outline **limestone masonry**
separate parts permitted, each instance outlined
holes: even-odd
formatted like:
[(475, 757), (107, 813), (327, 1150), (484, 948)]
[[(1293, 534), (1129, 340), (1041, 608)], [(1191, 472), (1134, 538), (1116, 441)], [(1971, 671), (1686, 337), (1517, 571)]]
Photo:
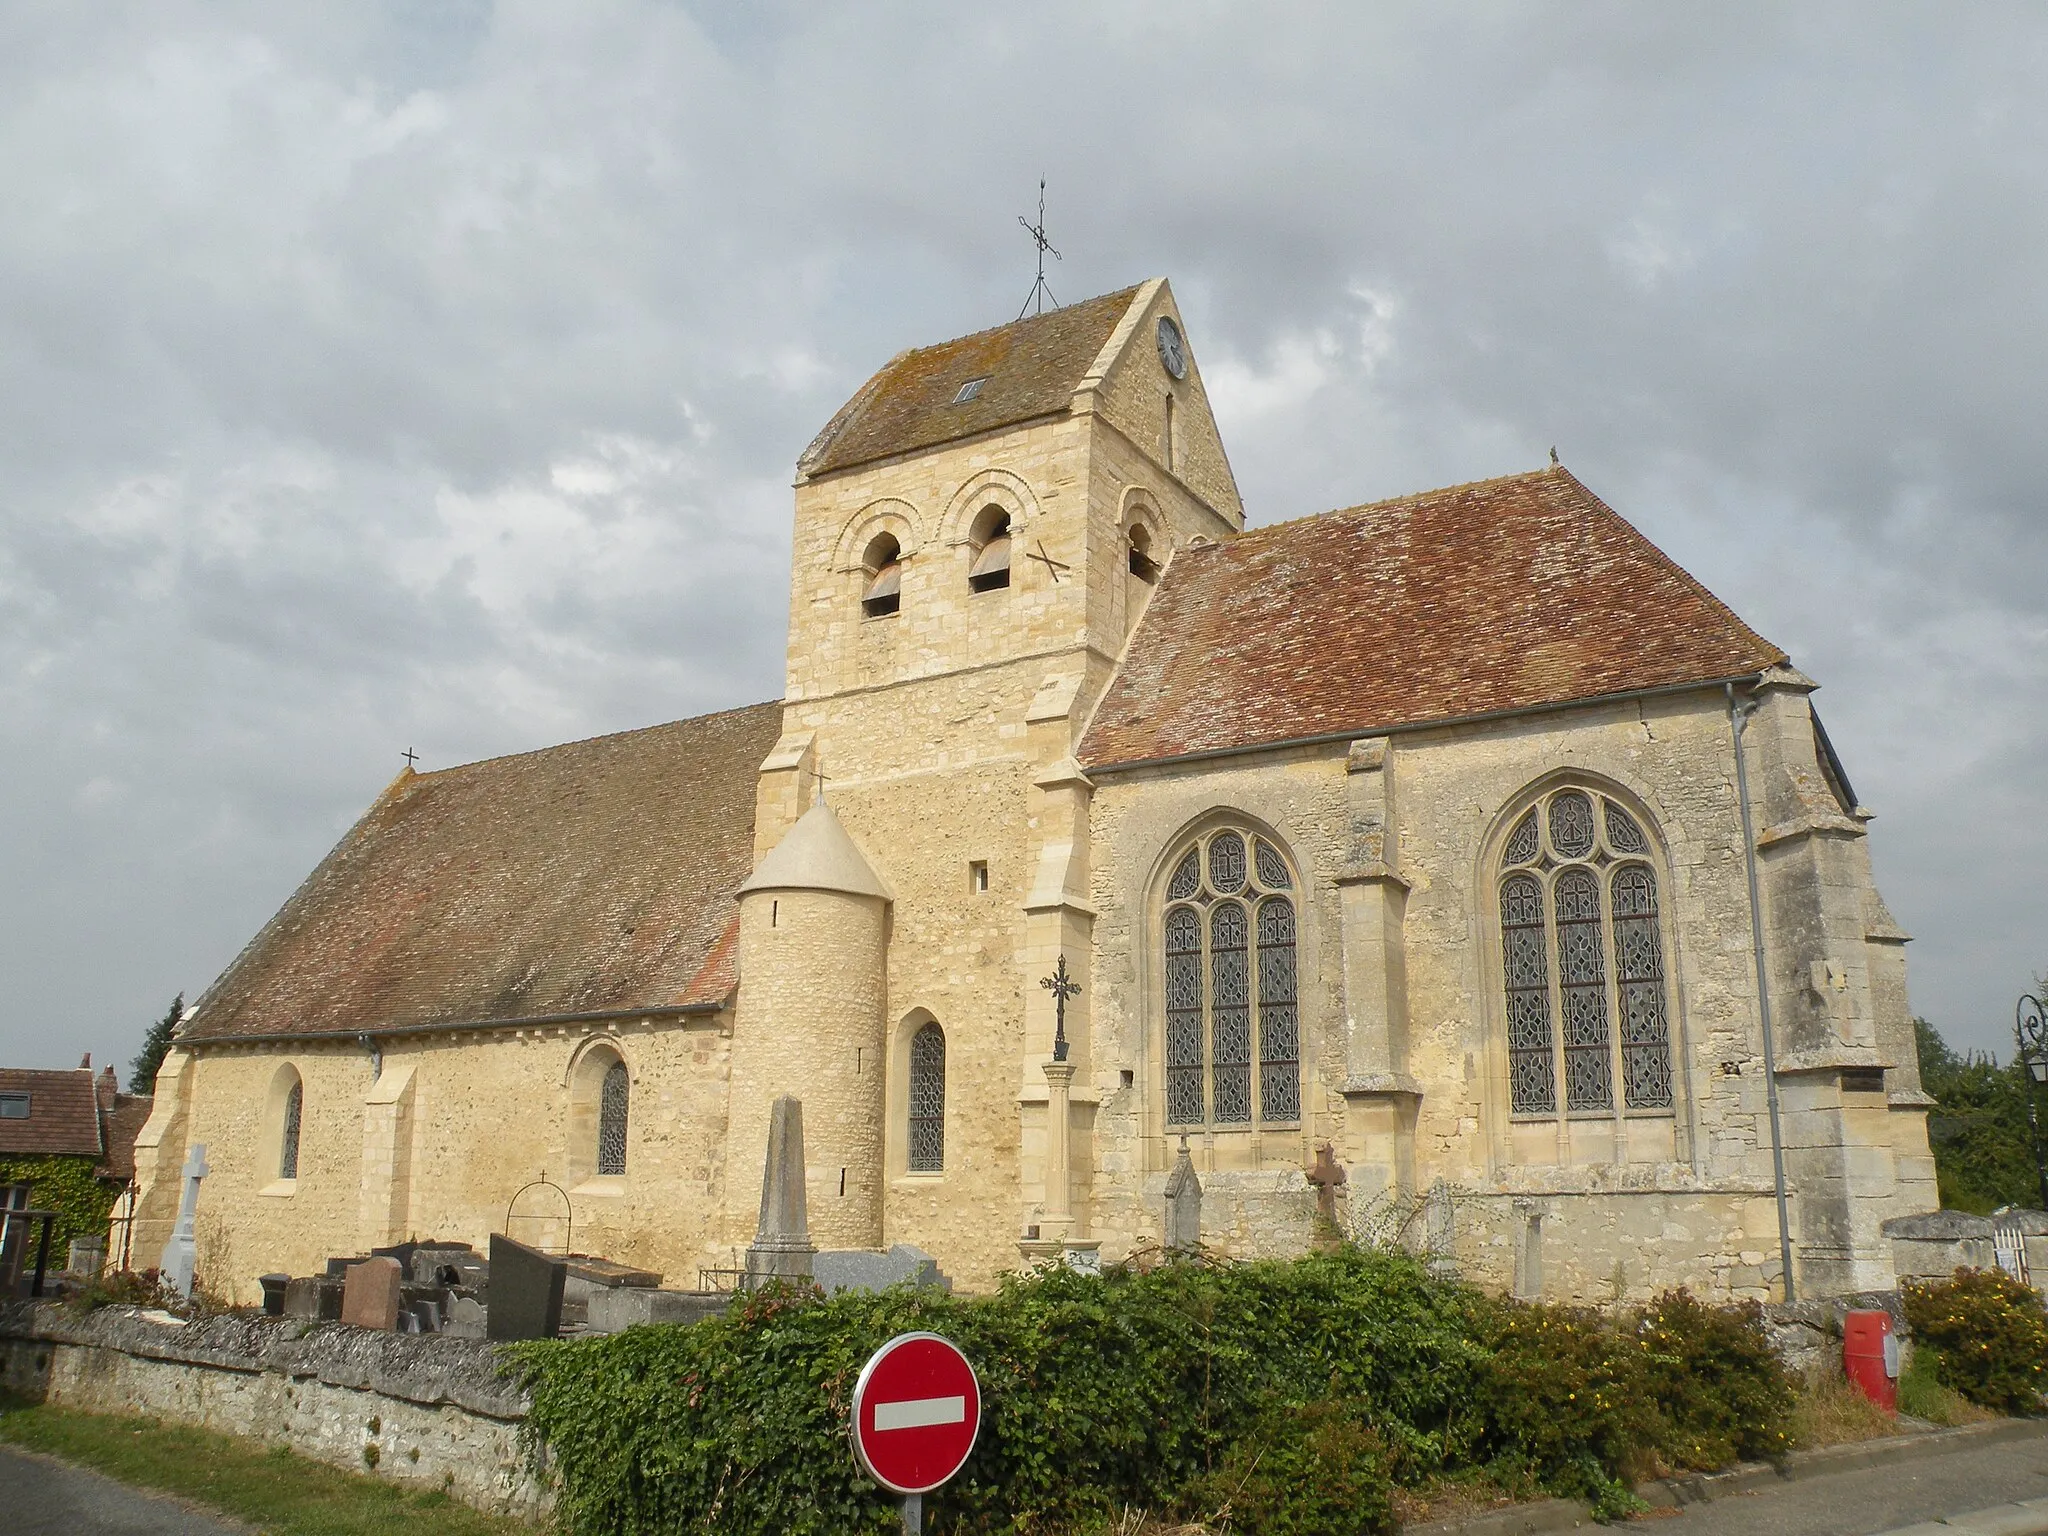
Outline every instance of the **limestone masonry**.
[[(208, 1149), (197, 1237), (201, 1281), (247, 1301), (258, 1277), (420, 1235), (486, 1244), (519, 1189), (543, 1177), (567, 1190), (576, 1246), (695, 1287), (698, 1269), (735, 1269), (755, 1230), (773, 1101), (802, 1100), (809, 1230), (820, 1249), (922, 1248), (970, 1289), (1026, 1262), (1095, 1263), (1166, 1243), (1166, 1183), (1184, 1144), (1199, 1180), (1201, 1243), (1228, 1256), (1298, 1253), (1318, 1236), (1308, 1169), (1331, 1147), (1339, 1223), (1361, 1239), (1405, 1242), (1518, 1294), (1607, 1299), (1682, 1283), (1711, 1296), (1782, 1293), (1769, 1093), (1777, 1091), (1792, 1258), (1802, 1295), (1883, 1289), (1895, 1279), (1883, 1222), (1937, 1206), (1897, 928), (1872, 883), (1864, 810), (1810, 703), (1816, 685), (1560, 467), (1250, 530), (1169, 285), (1159, 281), (894, 359), (835, 416), (798, 462), (786, 690), (782, 701), (393, 781), (183, 1024), (136, 1148), (141, 1263), (169, 1234), (188, 1145)], [(1051, 975), (1061, 957), (1078, 983), (1057, 1052)]]

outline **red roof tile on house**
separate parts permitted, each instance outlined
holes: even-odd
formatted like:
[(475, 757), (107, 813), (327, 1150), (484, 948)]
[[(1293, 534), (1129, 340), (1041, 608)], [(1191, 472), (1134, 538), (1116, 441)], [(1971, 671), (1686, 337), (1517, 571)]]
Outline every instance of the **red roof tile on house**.
[(771, 703), (400, 779), (379, 799), (202, 999), (178, 1037), (186, 1043), (260, 1035), (338, 1033), (713, 1003), (725, 997), (703, 973), (732, 922), (734, 891), (751, 870), (756, 773), (780, 734), (781, 705)]
[[(1067, 411), (1073, 394), (1139, 292), (1133, 287), (961, 338), (901, 353), (874, 375), (833, 418), (799, 459), (799, 469), (812, 477)], [(976, 379), (986, 380), (970, 400), (957, 400), (963, 386)]]
[(28, 1116), (21, 1118), (0, 1114), (0, 1156), (74, 1155), (99, 1158), (103, 1151), (100, 1117), (94, 1075), (88, 1070), (56, 1071), (0, 1068), (0, 1095), (27, 1095)]
[(1564, 469), (1554, 467), (1255, 529), (1228, 543), (1187, 548), (1176, 554), (1085, 734), (1078, 757), (1089, 768), (1505, 713), (1752, 673), (1787, 659)]

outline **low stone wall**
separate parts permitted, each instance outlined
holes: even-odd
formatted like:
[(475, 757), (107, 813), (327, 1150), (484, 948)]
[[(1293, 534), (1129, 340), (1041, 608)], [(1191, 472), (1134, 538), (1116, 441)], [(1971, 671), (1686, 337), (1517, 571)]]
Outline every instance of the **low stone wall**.
[(132, 1308), (103, 1308), (83, 1315), (45, 1302), (0, 1308), (0, 1386), (33, 1398), (84, 1411), (149, 1415), (291, 1448), (314, 1459), (412, 1486), (438, 1489), (478, 1509), (530, 1519), (543, 1516), (551, 1500), (529, 1468), (517, 1438), (528, 1404), (516, 1386), (499, 1374), (495, 1347), (481, 1340), (392, 1334), (294, 1319), (230, 1315), (182, 1325)]
[(1764, 1328), (1775, 1351), (1789, 1368), (1808, 1378), (1842, 1374), (1843, 1318), (1849, 1310), (1880, 1310), (1890, 1315), (1892, 1334), (1900, 1340), (1902, 1362), (1910, 1360), (1911, 1342), (1900, 1293), (1893, 1291), (1843, 1295), (1794, 1302), (1766, 1304), (1763, 1309)]

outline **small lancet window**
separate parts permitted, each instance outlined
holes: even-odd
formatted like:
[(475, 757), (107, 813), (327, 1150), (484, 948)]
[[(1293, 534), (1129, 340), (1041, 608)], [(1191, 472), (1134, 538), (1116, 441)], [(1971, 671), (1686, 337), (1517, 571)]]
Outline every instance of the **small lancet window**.
[(997, 507), (988, 507), (978, 516), (970, 541), (973, 552), (969, 575), (970, 590), (978, 593), (1007, 588), (1011, 580), (1011, 525), (1008, 513)]
[(286, 1095), (282, 1124), (278, 1178), (285, 1180), (296, 1179), (298, 1170), (301, 1125), (303, 1108), (303, 1083), (295, 1080)]
[(913, 1172), (940, 1172), (944, 1167), (945, 1039), (942, 1028), (935, 1022), (928, 1022), (918, 1029), (911, 1042), (909, 1080), (909, 1169)]
[(870, 618), (897, 614), (901, 608), (901, 556), (899, 543), (892, 535), (882, 534), (870, 543), (863, 561), (866, 577), (862, 601), (863, 615)]
[(627, 1163), (627, 1138), (630, 1085), (628, 1069), (622, 1062), (614, 1061), (603, 1078), (600, 1094), (596, 1171), (600, 1175), (624, 1175)]
[(1134, 524), (1128, 533), (1128, 569), (1130, 574), (1149, 584), (1156, 583), (1160, 574), (1160, 565), (1151, 552), (1152, 534), (1142, 525)]

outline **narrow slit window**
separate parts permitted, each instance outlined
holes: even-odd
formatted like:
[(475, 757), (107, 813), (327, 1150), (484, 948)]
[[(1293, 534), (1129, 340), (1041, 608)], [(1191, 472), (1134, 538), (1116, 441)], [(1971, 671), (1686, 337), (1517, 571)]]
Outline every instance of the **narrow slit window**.
[(601, 1175), (624, 1175), (627, 1165), (627, 1142), (630, 1083), (628, 1070), (623, 1063), (615, 1061), (606, 1072), (601, 1085), (597, 1158), (597, 1173)]
[(944, 1165), (945, 1041), (943, 1030), (936, 1022), (928, 1022), (918, 1029), (911, 1042), (909, 1082), (909, 1167), (912, 1172), (940, 1172)]
[(296, 1180), (298, 1170), (303, 1102), (303, 1083), (295, 1080), (285, 1098), (281, 1133), (278, 1177), (283, 1180)]

